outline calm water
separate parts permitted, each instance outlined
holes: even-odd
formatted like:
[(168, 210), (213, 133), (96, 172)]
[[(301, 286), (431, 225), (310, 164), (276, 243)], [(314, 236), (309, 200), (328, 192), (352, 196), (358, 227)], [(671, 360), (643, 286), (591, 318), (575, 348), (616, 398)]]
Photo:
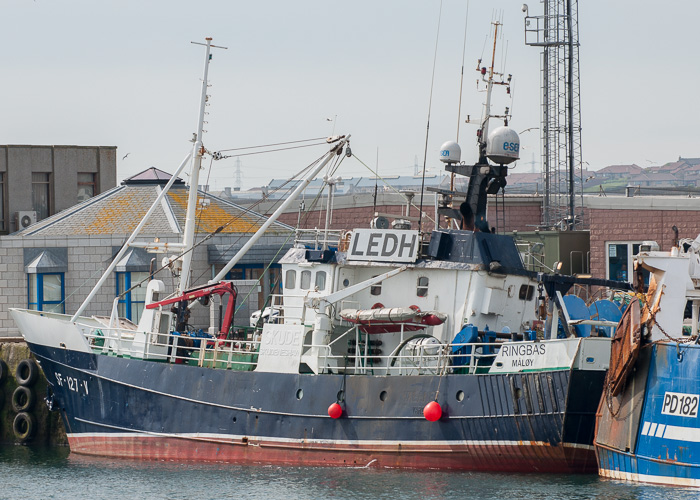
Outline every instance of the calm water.
[(598, 479), (595, 475), (581, 476), (527, 475), (384, 470), (347, 468), (311, 468), (264, 466), (199, 465), (153, 462), (95, 460), (68, 454), (68, 449), (34, 449), (23, 447), (7, 446), (0, 449), (0, 500), (59, 499), (119, 500), (184, 499), (198, 500), (211, 499), (364, 499), (368, 500), (439, 499), (645, 499), (662, 498), (667, 500), (699, 498), (699, 490), (634, 485)]

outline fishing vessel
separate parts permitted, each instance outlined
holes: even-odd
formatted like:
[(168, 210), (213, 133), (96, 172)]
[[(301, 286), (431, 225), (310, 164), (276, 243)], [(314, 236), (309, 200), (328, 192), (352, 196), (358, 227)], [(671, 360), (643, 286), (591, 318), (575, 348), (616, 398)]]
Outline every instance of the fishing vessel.
[(600, 475), (612, 479), (682, 486), (700, 486), (700, 424), (698, 418), (698, 402), (700, 398), (700, 379), (697, 368), (700, 361), (700, 346), (698, 342), (698, 311), (700, 304), (700, 238), (679, 240), (677, 230), (671, 251), (659, 251), (657, 243), (649, 242), (644, 245), (635, 260), (636, 277), (641, 299), (626, 311), (618, 328), (611, 355), (610, 372), (598, 412), (595, 443)]
[[(49, 406), (62, 414), (71, 450), (79, 454), (161, 460), (456, 469), (489, 471), (590, 472), (597, 468), (592, 443), (596, 409), (609, 360), (610, 340), (600, 328), (596, 337), (581, 322), (610, 327), (618, 322), (572, 316), (565, 296), (574, 284), (606, 286), (620, 283), (527, 271), (512, 238), (488, 232), (486, 197), (505, 186), (509, 163), (518, 158), (518, 135), (507, 126), (508, 111), (499, 118), (505, 124), (491, 130), (490, 96), (494, 86), (511, 84), (492, 69), (478, 68), (487, 89), (487, 106), (478, 133), (479, 163), (470, 166), (460, 161), (457, 143), (447, 143), (439, 154), (449, 171), (470, 178), (463, 213), (473, 212), (477, 230), (458, 229), (462, 215), (449, 205), (442, 208), (458, 223), (427, 233), (410, 228), (410, 219), (401, 218), (392, 224), (378, 216), (368, 227), (339, 232), (328, 230), (298, 231), (294, 247), (282, 258), (283, 291), (256, 315), (256, 329), (247, 333), (232, 326), (241, 319), (233, 317), (237, 288), (222, 278), (309, 183), (328, 163), (350, 156), (349, 135), (328, 138), (329, 150), (302, 182), (211, 282), (194, 287), (189, 284), (197, 178), (204, 149), (201, 138), (211, 41), (207, 39), (199, 121), (191, 161), (189, 204), (181, 255), (170, 262), (180, 273), (179, 289), (167, 296), (164, 282), (154, 277), (147, 285), (144, 312), (136, 325), (118, 318), (116, 306), (108, 317), (82, 316), (94, 290), (74, 315), (12, 308), (12, 316), (45, 374), (50, 387)], [(213, 307), (219, 296), (224, 310), (219, 323), (200, 330), (189, 322), (194, 308)], [(138, 235), (143, 220), (114, 259), (116, 263)], [(184, 161), (160, 194), (164, 194), (185, 165)], [(113, 270), (111, 265), (97, 284), (96, 290)]]

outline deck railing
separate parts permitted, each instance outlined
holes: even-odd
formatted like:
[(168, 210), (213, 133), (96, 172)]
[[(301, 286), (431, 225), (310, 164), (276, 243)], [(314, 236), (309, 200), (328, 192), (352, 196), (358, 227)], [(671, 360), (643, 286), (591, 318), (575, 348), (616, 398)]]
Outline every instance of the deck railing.
[[(373, 346), (376, 336), (363, 333), (354, 325), (328, 345), (303, 344), (302, 352), (310, 352), (314, 347), (319, 354), (320, 373), (337, 373), (377, 375), (441, 375), (447, 373), (485, 373), (492, 364), (501, 344), (497, 343), (478, 343), (460, 344), (436, 343), (431, 337), (412, 331), (403, 332), (399, 345), (393, 352), (386, 354), (378, 353)], [(246, 327), (234, 328), (241, 337), (237, 339), (217, 339), (198, 332), (180, 333), (150, 333), (144, 334), (131, 330), (83, 325), (84, 335), (93, 352), (97, 354), (132, 358), (209, 368), (251, 371), (257, 366), (260, 336), (254, 329)]]

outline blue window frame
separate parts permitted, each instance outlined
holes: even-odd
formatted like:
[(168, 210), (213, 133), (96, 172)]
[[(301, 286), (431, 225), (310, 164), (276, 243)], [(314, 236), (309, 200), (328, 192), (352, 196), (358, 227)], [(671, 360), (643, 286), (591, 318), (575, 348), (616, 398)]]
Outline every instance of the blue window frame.
[(120, 295), (148, 277), (150, 273), (133, 271), (131, 272), (116, 272), (116, 294), (120, 297), (118, 303), (118, 312), (119, 316), (133, 321), (138, 321), (145, 306), (145, 299), (147, 282), (144, 282), (141, 286), (129, 291), (123, 296)]
[(51, 312), (65, 313), (65, 298), (64, 273), (36, 273), (28, 274), (28, 309)]

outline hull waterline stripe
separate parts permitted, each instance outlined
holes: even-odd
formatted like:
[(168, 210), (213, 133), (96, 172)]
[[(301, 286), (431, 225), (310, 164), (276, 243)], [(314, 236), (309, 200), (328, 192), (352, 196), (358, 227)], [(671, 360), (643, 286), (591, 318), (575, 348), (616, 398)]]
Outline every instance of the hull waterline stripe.
[(696, 479), (686, 478), (671, 476), (660, 476), (634, 473), (605, 469), (599, 469), (599, 475), (609, 479), (621, 480), (633, 482), (640, 482), (665, 485), (669, 485), (691, 487), (700, 487), (700, 480)]
[[(414, 446), (431, 447), (474, 446), (550, 447), (549, 443), (542, 441), (496, 441), (474, 440), (432, 441), (423, 441), (363, 440), (340, 440), (275, 438), (240, 435), (231, 435), (192, 433), (184, 433), (172, 434), (133, 430), (89, 421), (81, 419), (75, 419), (93, 425), (126, 431), (121, 433), (67, 433), (67, 437), (80, 439), (91, 438), (132, 438), (136, 436), (140, 438), (172, 438), (196, 441), (215, 442), (223, 444), (247, 444), (240, 441), (245, 438), (259, 445), (303, 444), (361, 446), (375, 446), (379, 445), (390, 446), (403, 446), (410, 447)], [(594, 446), (572, 443), (563, 443), (559, 446), (577, 449), (594, 450)]]

